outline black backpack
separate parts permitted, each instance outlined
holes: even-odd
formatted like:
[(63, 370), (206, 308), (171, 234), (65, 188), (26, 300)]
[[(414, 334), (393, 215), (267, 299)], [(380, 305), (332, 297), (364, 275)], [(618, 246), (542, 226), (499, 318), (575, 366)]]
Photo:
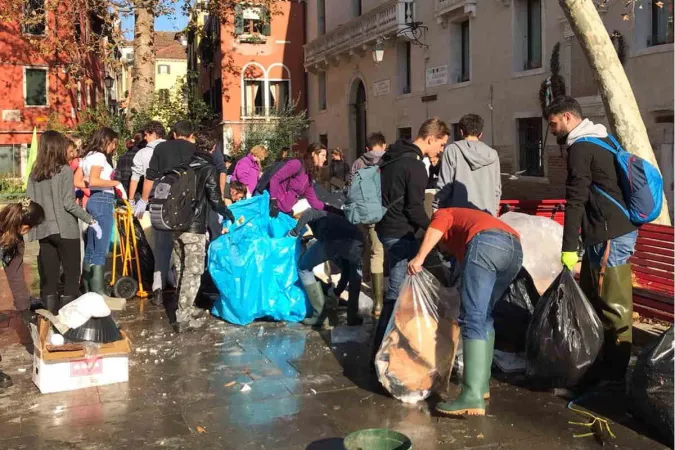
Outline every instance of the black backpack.
[[(264, 172), (259, 180), (253, 193), (252, 194), (253, 196), (257, 195), (261, 195), (264, 191), (269, 191), (269, 187), (271, 179), (284, 165), (293, 160), (284, 160), (276, 162), (265, 171)], [(300, 173), (302, 169), (302, 163), (300, 169), (294, 176)]]
[(163, 231), (186, 231), (192, 222), (197, 193), (197, 175), (195, 170), (186, 165), (169, 170), (157, 181), (154, 191), (154, 196), (149, 202), (149, 207), (151, 223), (155, 229)]

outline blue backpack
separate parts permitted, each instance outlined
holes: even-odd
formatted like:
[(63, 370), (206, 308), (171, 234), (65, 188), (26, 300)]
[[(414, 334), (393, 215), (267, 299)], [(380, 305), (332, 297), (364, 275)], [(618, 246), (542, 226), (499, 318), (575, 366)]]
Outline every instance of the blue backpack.
[(576, 142), (587, 142), (595, 144), (609, 151), (614, 154), (616, 163), (618, 180), (627, 208), (622, 205), (596, 185), (594, 185), (595, 189), (610, 200), (620, 208), (633, 224), (640, 225), (651, 222), (659, 216), (662, 207), (663, 191), (663, 179), (658, 169), (647, 161), (626, 151), (613, 136), (608, 135), (613, 147), (601, 139), (592, 137), (582, 137)]
[(403, 195), (385, 207), (382, 201), (381, 176), (381, 168), (395, 161), (393, 160), (381, 165), (366, 166), (356, 171), (349, 186), (343, 210), (348, 221), (355, 225), (364, 224), (368, 225), (378, 223), (386, 213), (388, 208), (404, 199)]

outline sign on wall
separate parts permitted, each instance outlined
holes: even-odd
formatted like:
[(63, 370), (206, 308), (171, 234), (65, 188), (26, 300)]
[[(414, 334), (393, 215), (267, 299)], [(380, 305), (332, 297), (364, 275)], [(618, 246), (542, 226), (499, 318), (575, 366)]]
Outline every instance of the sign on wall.
[(377, 97), (378, 96), (382, 96), (390, 94), (391, 86), (390, 79), (383, 80), (377, 81), (373, 83), (373, 95)]
[(21, 114), (19, 110), (2, 110), (2, 120), (6, 122), (21, 122)]
[(448, 83), (448, 65), (442, 65), (432, 68), (428, 68), (426, 72), (426, 86), (429, 87), (444, 85)]

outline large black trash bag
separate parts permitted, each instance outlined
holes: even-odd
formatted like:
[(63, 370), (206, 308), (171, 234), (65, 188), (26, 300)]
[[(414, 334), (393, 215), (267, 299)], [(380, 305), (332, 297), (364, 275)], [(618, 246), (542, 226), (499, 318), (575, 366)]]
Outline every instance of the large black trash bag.
[(543, 381), (555, 387), (575, 386), (591, 366), (602, 349), (604, 336), (603, 327), (597, 314), (568, 269), (565, 268), (539, 300), (535, 308), (534, 315), (527, 331), (526, 346), (528, 376)]
[(653, 344), (643, 350), (640, 355), (631, 379), (630, 390), (630, 411), (635, 417), (660, 433), (667, 442), (673, 442), (674, 434), (674, 359), (675, 354), (674, 347), (674, 332), (672, 326)]
[(530, 323), (537, 303), (540, 297), (532, 278), (525, 268), (522, 268), (518, 275), (498, 302), (493, 310), (494, 325), (497, 345), (500, 349), (513, 352), (521, 352), (525, 350), (527, 329)]
[[(134, 233), (135, 233), (142, 280), (143, 286), (146, 291), (152, 287), (154, 270), (154, 255), (146, 237), (142, 227), (138, 219), (134, 217), (133, 222)], [(120, 239), (126, 239), (126, 230), (119, 226)], [(132, 268), (132, 273), (136, 279), (136, 266), (134, 260)]]

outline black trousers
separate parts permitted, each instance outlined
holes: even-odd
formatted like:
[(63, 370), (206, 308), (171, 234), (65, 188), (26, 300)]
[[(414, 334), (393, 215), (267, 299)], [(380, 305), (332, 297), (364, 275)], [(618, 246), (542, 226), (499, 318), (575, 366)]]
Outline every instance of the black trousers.
[(17, 311), (23, 311), (29, 309), (30, 305), (30, 291), (24, 277), (24, 267), (23, 260), (25, 248), (24, 244), (22, 241), (18, 243), (16, 252), (14, 256), (7, 266), (4, 267), (7, 280), (13, 299), (13, 304)]
[(62, 239), (58, 233), (39, 240), (40, 287), (42, 296), (51, 295), (58, 295), (58, 287), (60, 278), (61, 268), (63, 268), (64, 280), (64, 287), (63, 294), (67, 296), (79, 297), (80, 261), (81, 263), (80, 243), (79, 239)]

